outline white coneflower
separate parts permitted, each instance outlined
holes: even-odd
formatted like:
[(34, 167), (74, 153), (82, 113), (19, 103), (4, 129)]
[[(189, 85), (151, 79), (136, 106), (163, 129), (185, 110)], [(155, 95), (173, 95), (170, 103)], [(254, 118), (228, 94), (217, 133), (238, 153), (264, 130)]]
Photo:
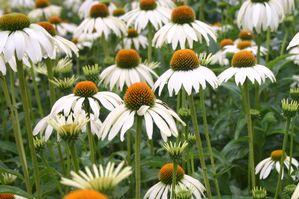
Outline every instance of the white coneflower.
[(129, 28), (126, 36), (123, 40), (124, 46), (124, 48), (129, 49), (134, 49), (139, 50), (141, 48), (145, 49), (148, 45), (148, 39), (144, 36), (142, 34), (138, 33), (138, 31), (133, 28)]
[(93, 41), (97, 38), (92, 39), (88, 39), (83, 37), (73, 37), (72, 40), (72, 42), (76, 45), (79, 50), (83, 50), (85, 48), (91, 48), (93, 44)]
[[(229, 53), (234, 54), (242, 50), (247, 50), (251, 52), (255, 55), (257, 55), (258, 51), (258, 46), (254, 44), (254, 42), (250, 40), (243, 40), (238, 42), (233, 45), (225, 46), (224, 48), (224, 52), (225, 54)], [(265, 47), (261, 46), (260, 47), (260, 55), (266, 55), (268, 51)]]
[(212, 58), (211, 63), (212, 64), (219, 64), (221, 66), (225, 66), (229, 65), (229, 59), (228, 59), (226, 54), (224, 50), (225, 50), (225, 47), (229, 46), (233, 46), (234, 44), (233, 40), (229, 39), (224, 39), (220, 41), (220, 50), (215, 53)]
[(102, 3), (96, 3), (91, 7), (89, 12), (89, 16), (84, 19), (78, 27), (75, 32), (75, 37), (79, 37), (81, 36), (87, 38), (91, 36), (91, 34), (94, 38), (95, 36), (100, 37), (104, 36), (106, 40), (110, 36), (108, 35), (114, 34), (118, 37), (120, 37), (125, 34), (126, 30), (126, 26), (125, 26), (124, 22), (116, 17), (112, 16), (109, 15), (109, 11), (106, 5)]
[(257, 82), (260, 85), (265, 82), (265, 81), (268, 77), (272, 82), (276, 81), (275, 77), (271, 70), (269, 69), (265, 66), (258, 64), (256, 64), (256, 58), (252, 52), (244, 50), (238, 52), (233, 56), (232, 61), (232, 66), (224, 71), (218, 76), (219, 84), (223, 84), (222, 83), (227, 81), (234, 76), (235, 78), (235, 83), (238, 85), (243, 85), (246, 80), (247, 79), (251, 81), (253, 83)]
[(241, 28), (246, 29), (252, 31), (256, 31), (257, 33), (261, 33), (261, 31), (267, 31), (269, 28), (272, 32), (273, 31), (277, 30), (279, 23), (283, 20), (284, 16), (284, 12), (283, 8), (279, 2), (278, 0), (246, 0), (242, 5), (238, 13), (237, 19), (237, 23), (240, 29)]
[(63, 3), (63, 4), (66, 8), (71, 10), (75, 13), (77, 13), (82, 3), (82, 0), (64, 0)]
[(49, 0), (35, 0), (35, 9), (34, 9), (28, 13), (28, 15), (30, 19), (35, 21), (46, 20), (50, 17), (53, 16), (60, 16), (61, 10), (63, 9), (59, 6), (53, 5), (52, 6)]
[(114, 94), (115, 93), (105, 91), (99, 92), (97, 87), (95, 83), (90, 81), (82, 81), (77, 83), (73, 91), (73, 93), (62, 97), (56, 101), (51, 110), (51, 114), (57, 114), (63, 112), (66, 117), (72, 111), (77, 112), (83, 109), (84, 104), (89, 106), (90, 110), (94, 115), (95, 118), (99, 118), (100, 110), (101, 107), (100, 104), (110, 111), (121, 104), (122, 102), (118, 95)]
[(94, 164), (91, 168), (87, 167), (85, 167), (85, 172), (80, 170), (78, 174), (73, 171), (71, 173), (71, 179), (66, 178), (62, 178), (61, 183), (68, 186), (74, 187), (78, 189), (88, 189), (97, 191), (105, 193), (109, 193), (109, 191), (111, 191), (122, 181), (131, 175), (133, 169), (129, 166), (124, 167), (124, 161), (119, 164), (119, 165), (115, 166), (115, 163), (109, 162), (105, 168), (102, 164), (101, 166), (101, 164), (97, 166)]
[(292, 195), (291, 199), (299, 199), (299, 183), (298, 183), (295, 189), (295, 190)]
[(10, 0), (9, 4), (11, 7), (12, 8), (30, 8), (34, 7), (34, 0)]
[(97, 191), (92, 190), (88, 189), (78, 189), (80, 190), (76, 190), (69, 193), (62, 198), (65, 199), (91, 199), (89, 198), (96, 199), (107, 199), (109, 198), (105, 195)]
[(299, 65), (299, 47), (295, 47), (289, 50), (289, 54), (291, 54), (293, 55), (287, 58), (291, 60), (297, 65)]
[(252, 45), (256, 45), (256, 44), (253, 39), (255, 38), (255, 36), (251, 31), (243, 29), (243, 31), (242, 29), (239, 33), (239, 37), (234, 41), (234, 44), (238, 44), (241, 41), (250, 41), (254, 44)]
[(295, 1), (293, 0), (278, 0), (278, 1), (281, 5), (283, 8), (285, 15), (292, 14), (295, 10)]
[(233, 29), (233, 26), (228, 24), (226, 24), (224, 25), (218, 22), (217, 22), (213, 24), (211, 24), (211, 28), (216, 32), (219, 33), (223, 33), (228, 32), (228, 31)]
[(153, 133), (153, 127), (155, 123), (159, 129), (162, 137), (165, 142), (171, 135), (177, 136), (178, 132), (174, 118), (180, 122), (185, 125), (185, 124), (174, 111), (169, 108), (165, 103), (160, 100), (156, 99), (153, 91), (147, 84), (142, 82), (143, 83), (136, 83), (130, 86), (127, 90), (124, 97), (124, 104), (117, 107), (109, 114), (103, 123), (102, 130), (101, 128), (102, 139), (105, 139), (108, 135), (108, 140), (112, 140), (116, 135), (120, 133), (120, 138), (123, 142), (126, 133), (133, 125), (136, 118), (135, 115), (143, 118), (145, 122), (145, 128), (149, 139), (152, 139)]
[[(299, 164), (297, 160), (293, 158), (292, 159), (290, 162), (290, 157), (286, 155), (283, 151), (284, 150), (276, 150), (271, 152), (271, 156), (270, 157), (265, 159), (258, 163), (258, 164), (255, 169), (255, 173), (258, 174), (260, 179), (265, 179), (269, 176), (270, 172), (274, 169), (276, 169), (277, 172), (280, 173), (280, 161), (283, 160), (283, 164), (286, 168), (286, 169), (292, 171), (290, 172), (291, 174), (294, 170), (295, 167), (295, 169), (299, 167)], [(282, 171), (282, 180), (284, 176), (284, 168)], [(290, 164), (291, 161), (291, 166)]]
[(53, 16), (48, 19), (48, 20), (55, 28), (58, 34), (58, 35), (62, 36), (66, 36), (68, 34), (73, 34), (75, 30), (78, 27), (74, 24), (65, 22), (65, 21), (58, 16)]
[[(81, 5), (79, 9), (79, 16), (82, 18), (87, 18), (89, 15), (90, 10), (92, 6), (100, 2), (97, 0), (85, 0)], [(102, 2), (107, 6), (109, 13), (110, 14), (114, 13), (113, 12), (117, 7), (114, 3), (110, 2), (104, 2), (106, 3)]]
[(289, 44), (287, 48), (288, 50), (294, 47), (299, 47), (299, 31), (293, 38)]
[(168, 89), (170, 97), (174, 92), (176, 96), (180, 90), (183, 89), (187, 92), (188, 96), (192, 94), (192, 90), (194, 89), (195, 93), (198, 93), (200, 89), (205, 89), (208, 82), (214, 89), (218, 87), (217, 78), (213, 71), (206, 67), (201, 65), (201, 61), (195, 53), (195, 52), (189, 49), (182, 49), (184, 50), (179, 50), (174, 53), (171, 60), (170, 65), (171, 68), (169, 69), (163, 74), (159, 77), (154, 86), (154, 90), (159, 89), (159, 95), (161, 95), (163, 89), (166, 84)]
[(170, 18), (170, 9), (163, 7), (155, 0), (140, 0), (139, 5), (139, 7), (127, 13), (122, 17), (121, 18), (125, 21), (127, 22), (127, 26), (129, 27), (133, 25), (135, 29), (139, 31), (145, 30), (149, 23), (150, 24), (155, 28), (153, 29), (157, 30), (164, 24), (168, 23), (168, 22)]
[(100, 75), (100, 79), (105, 85), (109, 86), (110, 90), (113, 90), (114, 87), (122, 91), (125, 85), (127, 87), (137, 82), (147, 82), (151, 87), (154, 84), (152, 75), (153, 76), (157, 77), (156, 73), (150, 68), (141, 62), (141, 59), (137, 51), (132, 49), (121, 49), (117, 54), (115, 60), (115, 64), (106, 68)]
[[(163, 165), (159, 173), (159, 178), (160, 182), (159, 182), (150, 188), (147, 192), (144, 197), (144, 199), (152, 198), (159, 199), (166, 199), (171, 197), (173, 193), (172, 192), (172, 178), (174, 170), (174, 167), (172, 163), (168, 163), (164, 165)], [(197, 199), (205, 198), (204, 191), (205, 191), (205, 187), (196, 179), (190, 176), (185, 174), (185, 172), (181, 166), (178, 166), (176, 179), (177, 179), (177, 185), (183, 187), (187, 188), (191, 193), (192, 191), (192, 196)]]
[(182, 48), (184, 48), (188, 45), (189, 48), (193, 49), (193, 42), (202, 42), (203, 38), (206, 42), (208, 46), (211, 39), (216, 41), (216, 36), (214, 31), (209, 25), (202, 22), (198, 20), (196, 20), (195, 13), (191, 7), (187, 6), (180, 6), (173, 9), (171, 16), (171, 21), (165, 25), (160, 29), (156, 33), (153, 40), (154, 43), (157, 48), (161, 48), (164, 43), (171, 44), (173, 49), (176, 49), (178, 45)]

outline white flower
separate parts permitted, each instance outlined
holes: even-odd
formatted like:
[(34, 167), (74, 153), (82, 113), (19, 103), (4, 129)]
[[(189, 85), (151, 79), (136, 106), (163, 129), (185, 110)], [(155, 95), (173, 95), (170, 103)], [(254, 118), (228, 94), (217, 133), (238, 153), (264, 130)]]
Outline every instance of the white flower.
[(174, 2), (171, 0), (157, 0), (158, 4), (159, 2), (161, 6), (164, 7), (170, 8), (174, 8), (175, 6)]
[[(141, 48), (145, 49), (148, 45), (148, 41), (146, 37), (139, 33), (138, 32), (138, 31), (132, 28), (129, 28), (126, 36), (123, 40), (124, 48), (127, 49), (134, 49), (139, 50)], [(122, 44), (119, 44), (119, 48), (121, 45)]]
[(105, 168), (103, 165), (96, 166), (95, 163), (91, 168), (85, 167), (85, 172), (80, 170), (78, 174), (73, 171), (71, 171), (71, 175), (72, 179), (64, 178), (62, 178), (61, 183), (68, 186), (74, 187), (80, 189), (88, 189), (95, 190), (97, 191), (106, 193), (110, 191), (114, 188), (122, 181), (131, 175), (132, 171), (132, 168), (128, 166), (124, 167), (124, 161), (123, 161), (116, 167), (115, 168), (115, 163), (109, 162)]
[(298, 183), (295, 190), (292, 195), (291, 199), (299, 199), (299, 183)]
[[(290, 157), (285, 154), (282, 150), (276, 150), (271, 153), (271, 157), (265, 159), (260, 162), (259, 163), (256, 167), (255, 170), (255, 174), (258, 174), (259, 172), (259, 178), (261, 179), (265, 179), (269, 176), (270, 172), (274, 169), (276, 169), (277, 172), (280, 173), (280, 161), (283, 157), (283, 164), (286, 168), (286, 169), (291, 171), (291, 175), (294, 170), (294, 167), (296, 170), (299, 166), (299, 164), (297, 160), (293, 158), (292, 157), (291, 164), (290, 166)], [(284, 168), (282, 171), (282, 178), (281, 176), (282, 180), (284, 176)]]
[(32, 0), (10, 0), (10, 2), (9, 2), (11, 7), (14, 8), (32, 8), (34, 5), (34, 1)]
[[(9, 65), (11, 69), (15, 72), (17, 72), (17, 65), (15, 57), (12, 57), (12, 59), (8, 61), (5, 59), (3, 54), (1, 52), (0, 57), (0, 73), (1, 71), (0, 75), (1, 75), (5, 76), (7, 71), (6, 66), (7, 68), (7, 64)], [(22, 60), (24, 65), (28, 66), (26, 67), (31, 67), (31, 65), (27, 58), (27, 56), (25, 56)]]
[(129, 27), (133, 25), (135, 29), (139, 31), (145, 30), (149, 23), (153, 26), (155, 30), (157, 30), (164, 24), (168, 23), (170, 18), (170, 9), (160, 6), (160, 4), (154, 0), (150, 1), (146, 0), (140, 0), (139, 7), (127, 13), (123, 16), (120, 18), (127, 22), (127, 26)]
[[(144, 199), (149, 199), (153, 198), (158, 199), (166, 199), (171, 198), (172, 194), (172, 174), (174, 169), (172, 163), (167, 163), (160, 169), (159, 182), (150, 188), (147, 192), (144, 197)], [(192, 194), (193, 198), (200, 199), (205, 197), (204, 193), (205, 189), (201, 182), (194, 178), (188, 175), (186, 175), (182, 167), (178, 166), (177, 171), (177, 184), (176, 186), (184, 187), (188, 189)]]
[(104, 36), (106, 40), (108, 38), (110, 34), (114, 33), (117, 37), (121, 37), (126, 32), (126, 28), (124, 22), (116, 17), (110, 16), (109, 13), (108, 9), (106, 5), (101, 3), (95, 3), (90, 9), (89, 16), (84, 19), (75, 31), (75, 37), (79, 37), (81, 36), (88, 37), (92, 36), (93, 37), (98, 36), (96, 37), (100, 37)]
[(147, 82), (152, 87), (154, 83), (153, 80), (152, 75), (157, 77), (156, 73), (150, 68), (141, 62), (141, 59), (137, 51), (130, 49), (122, 49), (117, 53), (116, 58), (116, 62), (114, 65), (110, 66), (103, 70), (103, 71), (100, 75), (101, 82), (103, 82), (107, 87), (109, 84), (109, 89), (112, 91), (114, 87), (115, 87), (121, 91), (123, 90), (124, 86), (128, 87), (134, 83), (139, 82)]
[[(241, 41), (237, 42), (233, 45), (224, 46), (224, 51), (223, 49), (224, 54), (230, 53), (234, 54), (242, 50), (247, 50), (251, 52), (256, 56), (258, 52), (258, 47), (254, 42), (247, 40), (245, 41)], [(265, 47), (261, 46), (260, 47), (260, 55), (266, 55), (268, 51)]]
[(294, 46), (299, 46), (299, 31), (293, 38), (289, 44), (287, 48), (289, 50), (291, 48), (296, 47)]
[(196, 93), (198, 93), (200, 89), (205, 89), (207, 83), (211, 85), (214, 89), (218, 87), (217, 78), (215, 74), (211, 70), (206, 67), (202, 66), (200, 60), (193, 50), (186, 49), (182, 49), (184, 50), (179, 50), (174, 53), (170, 63), (171, 68), (167, 70), (164, 74), (161, 75), (155, 83), (153, 89), (155, 90), (159, 87), (159, 95), (161, 95), (163, 89), (166, 84), (169, 92), (169, 96), (172, 96), (173, 92), (177, 95), (182, 88), (186, 91), (188, 95), (191, 95), (193, 88)]
[(73, 11), (74, 12), (78, 12), (79, 9), (81, 5), (82, 1), (80, 0), (64, 0), (63, 3), (64, 6), (69, 9)]
[(85, 48), (91, 48), (93, 44), (93, 41), (96, 39), (88, 39), (83, 37), (79, 37), (79, 38), (74, 37), (72, 40), (72, 42), (76, 45), (79, 50), (81, 50)]
[(276, 80), (274, 75), (271, 70), (264, 66), (259, 64), (256, 64), (256, 59), (252, 52), (244, 50), (235, 53), (232, 60), (232, 66), (224, 71), (218, 76), (219, 84), (226, 82), (235, 75), (235, 81), (236, 85), (243, 85), (247, 78), (249, 80), (254, 84), (256, 82), (260, 85), (265, 82), (266, 78), (270, 78), (271, 82), (275, 82)]
[(240, 29), (241, 28), (246, 29), (252, 31), (256, 31), (257, 33), (261, 33), (261, 31), (265, 31), (269, 28), (271, 31), (275, 31), (278, 27), (280, 22), (283, 20), (284, 16), (284, 12), (283, 8), (279, 2), (278, 0), (266, 0), (262, 1), (258, 0), (246, 0), (242, 5), (238, 13), (237, 19), (237, 23)]
[(28, 14), (28, 15), (30, 19), (35, 21), (46, 20), (50, 17), (53, 16), (60, 16), (61, 10), (63, 9), (59, 6), (53, 5), (50, 4), (49, 0), (35, 0), (35, 9), (31, 10)]
[(283, 8), (285, 15), (290, 14), (292, 14), (295, 9), (295, 1), (293, 0), (278, 0), (278, 1), (281, 5)]
[(215, 53), (212, 58), (211, 63), (212, 64), (219, 64), (221, 66), (225, 66), (229, 65), (229, 59), (227, 58), (227, 54), (225, 51), (224, 53), (225, 47), (231, 46), (229, 47), (234, 46), (234, 44), (233, 40), (229, 39), (222, 39), (220, 42), (220, 50)]
[[(79, 8), (79, 15), (81, 18), (85, 18), (89, 17), (89, 13), (92, 6), (100, 2), (97, 0), (85, 0), (81, 5)], [(108, 2), (104, 4), (107, 4), (105, 5), (109, 4), (108, 7), (109, 13), (112, 14), (113, 12), (117, 7), (114, 3), (110, 2)]]
[(171, 18), (171, 22), (168, 23), (158, 30), (154, 36), (153, 42), (157, 48), (161, 48), (164, 43), (171, 44), (173, 49), (176, 49), (178, 45), (182, 49), (186, 47), (187, 44), (190, 49), (194, 48), (193, 47), (193, 42), (202, 42), (203, 38), (209, 46), (210, 39), (216, 41), (216, 36), (214, 30), (207, 24), (195, 19), (195, 14), (192, 8), (187, 6), (180, 6), (173, 9)]
[(73, 34), (75, 30), (78, 27), (74, 24), (65, 22), (65, 21), (58, 16), (53, 16), (49, 18), (48, 21), (54, 26), (56, 31), (57, 31), (58, 35), (65, 37), (68, 34)]
[(112, 140), (120, 132), (120, 140), (123, 141), (125, 134), (134, 124), (135, 116), (142, 117), (145, 121), (145, 126), (148, 138), (152, 140), (154, 122), (159, 129), (162, 137), (165, 142), (171, 135), (178, 136), (178, 132), (174, 118), (184, 125), (185, 124), (174, 111), (169, 108), (165, 103), (160, 100), (156, 99), (154, 94), (150, 87), (144, 82), (139, 82), (141, 83), (136, 83), (130, 86), (127, 90), (124, 97), (124, 104), (117, 107), (112, 111), (110, 113), (106, 118), (101, 129), (102, 141), (108, 136), (108, 140)]
[(111, 92), (101, 91), (103, 92), (98, 92), (98, 89), (94, 82), (88, 81), (83, 81), (76, 84), (74, 90), (74, 94), (70, 94), (66, 96), (64, 96), (57, 100), (53, 106), (51, 111), (51, 115), (60, 113), (61, 111), (66, 117), (72, 111), (76, 113), (83, 109), (84, 103), (88, 104), (95, 118), (99, 118), (100, 110), (101, 107), (99, 103), (100, 103), (107, 109), (111, 111), (117, 106), (121, 104), (122, 101), (119, 96)]
[(211, 27), (214, 31), (221, 34), (222, 33), (228, 32), (229, 31), (233, 29), (233, 26), (232, 26), (228, 24), (223, 25), (219, 23), (214, 23)]
[(294, 47), (296, 48), (291, 48), (293, 49), (289, 50), (289, 54), (294, 54), (291, 56), (287, 58), (291, 60), (297, 65), (299, 65), (299, 47)]

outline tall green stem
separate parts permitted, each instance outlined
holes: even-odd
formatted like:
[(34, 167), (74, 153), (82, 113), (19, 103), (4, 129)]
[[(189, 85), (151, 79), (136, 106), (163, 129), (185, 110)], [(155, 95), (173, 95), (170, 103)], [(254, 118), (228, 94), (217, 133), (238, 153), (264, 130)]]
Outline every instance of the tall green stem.
[(251, 179), (251, 184), (252, 188), (255, 187), (255, 180), (254, 161), (254, 156), (253, 131), (252, 120), (250, 110), (251, 109), (250, 107), (249, 90), (247, 82), (245, 82), (242, 89), (242, 96), (244, 105), (244, 109), (246, 117), (248, 133), (249, 154), (249, 165), (248, 167)]
[(284, 37), (282, 43), (280, 51), (280, 55), (283, 55), (285, 50), (288, 37), (289, 31), (288, 31), (286, 27), (285, 30), (287, 30), (287, 31), (285, 31)]
[(55, 87), (54, 86), (50, 81), (51, 80), (55, 77), (54, 76), (53, 67), (54, 61), (48, 58), (47, 60), (46, 58), (46, 62), (47, 70), (48, 80), (50, 95), (50, 105), (52, 106), (54, 103), (56, 99)]
[(217, 177), (217, 173), (214, 159), (213, 152), (211, 144), (209, 132), (208, 125), (207, 117), (206, 112), (205, 101), (204, 90), (201, 89), (200, 92), (200, 102), (202, 114), (204, 130), (205, 137), (207, 142), (208, 149), (208, 153), (210, 158), (213, 174), (214, 182), (218, 198), (221, 199), (221, 195), (218, 181)]
[[(96, 162), (96, 155), (95, 148), (94, 137), (91, 131), (91, 121), (89, 120), (87, 125), (87, 132), (89, 144), (89, 148), (91, 153), (91, 157), (90, 157), (92, 162), (95, 164)], [(90, 116), (90, 109), (88, 104), (88, 115), (89, 119), (92, 118)]]
[(43, 117), (44, 115), (43, 106), (42, 108), (41, 98), (39, 92), (37, 83), (35, 77), (35, 75), (33, 67), (31, 67), (30, 70), (30, 74), (33, 82), (34, 92), (35, 97), (38, 108), (38, 110), (40, 117)]
[[(277, 185), (275, 194), (274, 199), (278, 199), (279, 197), (279, 193), (281, 190), (281, 183), (282, 179), (281, 181), (282, 175), (284, 162), (284, 158), (282, 157), (280, 161), (280, 170), (277, 181)], [(291, 118), (287, 118), (286, 124), (285, 126), (284, 137), (283, 141), (282, 150), (285, 156), (287, 154), (285, 153), (288, 140), (288, 134), (291, 122)]]
[(204, 157), (204, 152), (202, 142), (200, 135), (199, 127), (197, 119), (196, 107), (194, 101), (193, 97), (191, 94), (189, 97), (190, 108), (192, 121), (197, 144), (199, 158), (201, 166), (203, 171), (204, 183), (207, 191), (208, 197), (209, 199), (213, 198), (212, 197), (208, 175), (207, 169)]
[(75, 143), (67, 143), (68, 146), (70, 151), (71, 159), (72, 162), (74, 167), (75, 172), (78, 172), (79, 170), (79, 164), (77, 155), (75, 145)]
[(32, 130), (32, 124), (31, 120), (30, 107), (29, 103), (27, 90), (26, 86), (24, 70), (22, 61), (17, 60), (17, 71), (19, 80), (21, 97), (23, 103), (23, 107), (25, 116), (25, 125), (27, 133), (29, 146), (31, 156), (32, 160), (33, 169), (34, 173), (34, 177), (37, 195), (38, 198), (41, 198), (40, 181), (40, 177), (38, 165), (37, 158), (35, 150), (34, 145)]
[(135, 199), (141, 199), (141, 173), (140, 156), (141, 141), (142, 125), (142, 119), (140, 116), (136, 116), (136, 127), (135, 144)]
[(173, 161), (173, 170), (172, 181), (172, 185), (171, 187), (172, 191), (171, 198), (174, 199), (176, 198), (175, 193), (175, 189), (177, 182), (176, 184), (177, 179), (176, 181), (177, 171), (178, 165), (176, 161)]
[(153, 27), (150, 23), (148, 26), (148, 33), (147, 38), (148, 36), (148, 42), (147, 61), (150, 62), (152, 61), (152, 48), (153, 32)]
[(271, 38), (271, 32), (270, 28), (267, 29), (266, 40), (266, 47), (268, 51), (268, 53), (266, 55), (266, 63), (270, 62), (269, 61), (270, 54), (271, 50), (271, 44), (270, 46)]
[(205, 4), (205, 0), (200, 0), (200, 10), (199, 8), (200, 12), (200, 20), (203, 21), (205, 20), (204, 12), (205, 8), (204, 9)]
[(104, 62), (105, 63), (106, 63), (110, 56), (109, 47), (109, 45), (104, 36), (101, 37), (101, 42), (104, 54), (104, 59), (105, 57)]
[[(292, 129), (290, 133), (290, 147), (289, 151), (290, 149), (289, 155), (290, 153), (290, 158), (289, 165), (293, 165), (291, 164), (293, 156), (293, 151), (294, 137), (294, 132), (295, 126), (293, 123)], [(291, 169), (289, 169), (289, 174), (291, 174)], [(294, 121), (296, 119), (295, 117)]]

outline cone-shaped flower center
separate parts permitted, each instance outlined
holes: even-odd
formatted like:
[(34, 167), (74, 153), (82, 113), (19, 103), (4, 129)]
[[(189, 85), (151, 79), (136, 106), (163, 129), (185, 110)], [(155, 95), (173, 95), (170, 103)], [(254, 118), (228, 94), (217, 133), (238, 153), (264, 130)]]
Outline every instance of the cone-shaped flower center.
[(44, 8), (49, 6), (50, 4), (49, 0), (36, 0), (35, 3), (35, 7), (38, 8)]
[(123, 50), (119, 50), (116, 56), (116, 58), (115, 60), (118, 67), (122, 68), (129, 69), (137, 67), (140, 63), (141, 58), (140, 57), (137, 51), (132, 49), (121, 49)]
[(234, 54), (234, 55), (232, 59), (232, 66), (235, 67), (241, 68), (244, 67), (251, 67), (255, 65), (256, 63), (256, 59), (253, 53), (249, 51), (245, 50), (243, 50)]
[(225, 48), (224, 47), (229, 45), (233, 45), (233, 40), (229, 39), (223, 39), (222, 41), (221, 39), (220, 46), (221, 48)]
[(128, 36), (126, 37), (131, 38), (139, 37), (137, 36), (139, 35), (137, 31), (137, 30), (133, 28), (129, 28), (127, 32)]
[(124, 100), (125, 104), (129, 109), (134, 110), (138, 110), (141, 106), (145, 105), (148, 106), (152, 106), (155, 104), (155, 100), (156, 98), (154, 93), (150, 87), (145, 83), (143, 82), (138, 82), (140, 83), (135, 83), (130, 86), (127, 90), (124, 96)]
[[(168, 163), (164, 165), (163, 166), (160, 170), (159, 177), (161, 182), (163, 182), (165, 184), (170, 185), (172, 183), (172, 179), (174, 168), (174, 167), (173, 163)], [(183, 178), (185, 173), (182, 167), (178, 165), (177, 170), (177, 172), (176, 179), (178, 183)]]
[(239, 38), (242, 40), (252, 40), (253, 39), (253, 35), (252, 32), (246, 30), (242, 30), (239, 34)]
[(25, 15), (20, 13), (9, 13), (11, 14), (6, 14), (0, 17), (0, 29), (6, 31), (13, 31), (22, 30), (30, 26), (30, 22), (29, 18)]
[(193, 50), (187, 49), (184, 49), (175, 51), (172, 57), (170, 63), (171, 68), (175, 71), (185, 71), (192, 70), (199, 67), (200, 62), (198, 57)]
[(140, 9), (143, 10), (154, 10), (157, 6), (156, 0), (140, 0)]
[(238, 49), (243, 50), (244, 49), (252, 46), (252, 42), (247, 40), (243, 40), (245, 41), (241, 41), (237, 44), (237, 48), (240, 48)]
[(72, 38), (72, 40), (71, 40), (74, 44), (78, 44), (79, 40), (78, 42), (78, 38), (74, 38), (76, 37)]
[(94, 95), (98, 92), (98, 89), (95, 83), (91, 81), (82, 81), (78, 83), (77, 83), (73, 91), (73, 92), (76, 96), (85, 97), (90, 97)]
[(63, 20), (58, 16), (53, 16), (49, 18), (48, 21), (52, 24), (59, 24), (63, 22)]
[(219, 22), (215, 22), (214, 24), (213, 22), (213, 26), (220, 27), (223, 25)]
[(109, 15), (109, 11), (107, 6), (106, 5), (102, 3), (98, 3), (98, 4), (93, 5), (90, 10), (89, 15), (90, 13), (90, 17), (94, 18), (98, 18), (99, 17), (104, 18), (108, 16)]
[(64, 199), (108, 199), (107, 195), (106, 197), (105, 195), (93, 190), (77, 190), (75, 191), (74, 191), (65, 196)]
[(38, 22), (37, 24), (44, 28), (50, 35), (55, 36), (56, 34), (56, 32), (55, 27), (50, 23), (45, 21), (43, 22)]
[(15, 199), (14, 195), (12, 194), (4, 193), (0, 193), (0, 199)]
[(274, 161), (280, 161), (283, 157), (283, 159), (287, 158), (285, 156), (285, 152), (284, 154), (283, 150), (275, 150), (271, 152), (271, 159)]
[(125, 14), (125, 10), (122, 8), (118, 8), (113, 11), (113, 16), (119, 17), (120, 16), (124, 15)]
[(172, 11), (171, 18), (172, 22), (179, 24), (190, 23), (194, 21), (195, 19), (195, 13), (191, 7), (187, 6), (178, 6), (178, 7), (173, 9)]

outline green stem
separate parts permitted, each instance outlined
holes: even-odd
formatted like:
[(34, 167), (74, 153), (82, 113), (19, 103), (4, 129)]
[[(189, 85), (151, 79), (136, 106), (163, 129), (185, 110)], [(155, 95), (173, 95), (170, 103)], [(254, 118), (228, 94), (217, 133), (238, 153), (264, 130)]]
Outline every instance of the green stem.
[(172, 191), (171, 198), (174, 199), (176, 198), (175, 193), (175, 189), (177, 182), (176, 184), (177, 179), (176, 181), (177, 171), (178, 165), (176, 161), (174, 159), (173, 164), (173, 170), (172, 181), (172, 185), (171, 187)]
[(132, 132), (127, 133), (127, 140), (126, 138), (127, 144), (127, 161), (129, 166), (131, 163), (131, 152), (132, 154), (131, 149), (131, 138), (132, 140), (131, 136), (132, 138), (131, 133)]
[(75, 172), (78, 172), (79, 170), (79, 164), (77, 155), (75, 145), (75, 143), (67, 143), (68, 146), (70, 151), (71, 161), (72, 161)]
[(140, 156), (141, 141), (142, 125), (142, 119), (140, 116), (136, 116), (136, 127), (135, 144), (135, 199), (141, 199), (141, 173)]
[(54, 103), (56, 99), (55, 87), (54, 86), (50, 81), (51, 80), (54, 78), (54, 74), (53, 69), (54, 61), (48, 58), (47, 60), (46, 58), (46, 62), (47, 70), (48, 80), (50, 95), (50, 105), (52, 106)]
[(289, 31), (287, 31), (289, 30), (285, 31), (285, 33), (281, 47), (280, 54), (281, 55), (283, 55), (286, 47), (288, 36)]
[(43, 107), (41, 102), (41, 98), (39, 92), (37, 83), (35, 77), (35, 75), (33, 67), (30, 68), (30, 73), (33, 83), (34, 93), (38, 108), (38, 110), (40, 117), (43, 117), (44, 115)]
[[(290, 163), (292, 162), (293, 154), (293, 148), (294, 136), (294, 132), (295, 126), (294, 124), (290, 133), (290, 158), (289, 165), (293, 165)], [(288, 172), (289, 176), (291, 173), (291, 169), (289, 169), (289, 174)]]
[(63, 173), (66, 174), (65, 163), (61, 147), (60, 143), (58, 141), (56, 142), (57, 146), (58, 153), (60, 160), (60, 162), (62, 170)]
[(271, 32), (270, 28), (267, 29), (266, 40), (266, 47), (268, 51), (268, 53), (266, 55), (266, 63), (270, 62), (269, 61), (270, 54), (271, 48), (270, 41), (271, 43)]
[(248, 168), (250, 173), (251, 181), (251, 188), (255, 187), (255, 180), (254, 161), (254, 156), (253, 131), (252, 120), (250, 110), (250, 103), (249, 94), (249, 90), (247, 82), (245, 82), (243, 86), (242, 92), (242, 96), (244, 105), (244, 109), (246, 117), (248, 133), (249, 154), (249, 164)]
[(148, 38), (148, 42), (147, 61), (150, 62), (152, 61), (152, 48), (153, 32), (153, 27), (150, 23), (148, 26), (148, 36), (147, 34)]
[(205, 20), (204, 12), (205, 8), (204, 9), (205, 1), (206, 0), (200, 0), (200, 20), (203, 21)]
[(104, 59), (105, 57), (104, 62), (105, 63), (106, 63), (110, 56), (109, 47), (109, 45), (104, 36), (101, 37), (101, 42), (104, 54)]
[(207, 191), (208, 197), (209, 199), (213, 198), (212, 197), (209, 180), (208, 177), (207, 169), (204, 157), (204, 152), (202, 142), (200, 135), (199, 127), (197, 119), (196, 107), (194, 101), (192, 94), (191, 96), (190, 94), (189, 99), (191, 115), (193, 126), (195, 132), (194, 132), (196, 139), (198, 151), (199, 158), (201, 166), (203, 171), (204, 183)]
[(29, 173), (28, 168), (25, 151), (22, 137), (19, 124), (19, 120), (17, 114), (16, 106), (13, 104), (9, 94), (8, 85), (7, 87), (6, 79), (4, 76), (0, 76), (0, 79), (3, 90), (3, 92), (7, 107), (9, 108), (9, 113), (12, 124), (12, 126), (16, 143), (17, 147), (17, 149), (21, 163), (22, 168), (25, 182), (26, 188), (29, 193), (32, 193), (32, 189), (31, 189)]
[[(284, 162), (284, 158), (282, 157), (280, 161), (280, 170), (277, 181), (277, 185), (275, 193), (274, 199), (278, 199), (279, 198), (279, 194), (281, 190), (281, 183), (282, 179), (281, 181), (282, 175)], [(287, 118), (284, 134), (283, 144), (282, 146), (282, 150), (284, 154), (285, 155), (287, 154), (285, 153), (288, 140), (288, 134), (291, 122), (291, 119), (289, 118)]]
[(89, 148), (91, 153), (90, 157), (93, 164), (94, 163), (95, 165), (96, 161), (96, 155), (95, 148), (94, 137), (92, 133), (91, 132), (91, 122), (89, 121), (87, 125), (87, 132), (89, 144)]
[(216, 188), (217, 196), (220, 199), (221, 199), (221, 195), (218, 181), (217, 177), (217, 173), (214, 159), (213, 152), (211, 144), (209, 132), (208, 125), (207, 116), (206, 112), (205, 101), (204, 90), (201, 89), (200, 92), (200, 103), (202, 112), (203, 124), (204, 128), (204, 132), (208, 148), (208, 153), (210, 158), (212, 169), (215, 187)]
[(40, 177), (38, 165), (37, 158), (35, 150), (34, 145), (32, 130), (32, 124), (31, 120), (30, 107), (28, 99), (28, 95), (26, 85), (24, 70), (22, 61), (17, 60), (17, 71), (19, 80), (20, 88), (21, 100), (22, 98), (24, 112), (25, 116), (24, 115), (25, 121), (25, 125), (27, 133), (30, 152), (30, 153), (32, 160), (34, 174), (35, 186), (36, 186), (37, 198), (41, 198), (40, 179)]

